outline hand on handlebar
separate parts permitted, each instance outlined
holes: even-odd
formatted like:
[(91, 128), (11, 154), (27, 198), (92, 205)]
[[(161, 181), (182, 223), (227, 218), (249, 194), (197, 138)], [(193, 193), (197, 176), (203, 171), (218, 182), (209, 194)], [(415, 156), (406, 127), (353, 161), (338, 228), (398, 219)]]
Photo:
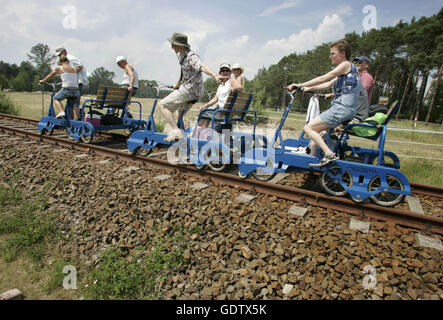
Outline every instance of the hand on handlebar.
[(290, 91), (294, 91), (294, 90), (303, 92), (304, 90), (304, 88), (300, 85), (293, 83), (295, 84), (288, 85), (286, 88), (286, 90)]

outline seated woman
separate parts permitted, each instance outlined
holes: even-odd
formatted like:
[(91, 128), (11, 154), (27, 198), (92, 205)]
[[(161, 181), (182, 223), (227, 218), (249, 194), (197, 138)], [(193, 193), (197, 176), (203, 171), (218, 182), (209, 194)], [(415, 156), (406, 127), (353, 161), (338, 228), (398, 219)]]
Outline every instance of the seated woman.
[(330, 58), (332, 63), (338, 66), (328, 73), (303, 83), (297, 84), (292, 84), (287, 87), (288, 90), (293, 90), (297, 87), (307, 91), (323, 90), (333, 87), (334, 91), (335, 97), (331, 104), (331, 108), (321, 114), (305, 125), (304, 130), (307, 135), (311, 138), (310, 145), (311, 155), (316, 155), (318, 145), (324, 153), (324, 157), (319, 164), (312, 164), (311, 167), (320, 167), (325, 165), (332, 161), (338, 160), (339, 156), (333, 153), (322, 138), (319, 132), (337, 127), (343, 122), (352, 118), (356, 115), (361, 83), (358, 70), (350, 61), (351, 54), (349, 42), (341, 40), (330, 44)]
[[(239, 81), (231, 77), (231, 69), (230, 65), (226, 63), (222, 63), (219, 68), (219, 71), (221, 82), (217, 90), (215, 97), (207, 103), (200, 107), (200, 110), (204, 110), (201, 115), (206, 118), (211, 118), (217, 109), (222, 109), (226, 102), (231, 92), (238, 91), (238, 92), (243, 91), (243, 87)], [(209, 122), (205, 119), (201, 119), (198, 126), (203, 126), (207, 127)]]
[(241, 65), (237, 63), (232, 66), (231, 70), (234, 76), (234, 80), (235, 79), (240, 83), (243, 88), (245, 87), (245, 80), (243, 76), (241, 75), (243, 74), (245, 69), (242, 67), (241, 66)]
[[(74, 99), (78, 100), (80, 96), (78, 85), (77, 75), (74, 68), (69, 65), (69, 61), (67, 57), (61, 54), (59, 61), (59, 65), (54, 70), (41, 80), (40, 79), (39, 83), (43, 83), (50, 79), (57, 74), (61, 74), (62, 86), (60, 91), (55, 94), (54, 99), (54, 103), (57, 108), (61, 111), (57, 114), (56, 118), (62, 118), (66, 116), (64, 110), (63, 105), (61, 101), (65, 99)], [(72, 108), (74, 105), (69, 106)]]

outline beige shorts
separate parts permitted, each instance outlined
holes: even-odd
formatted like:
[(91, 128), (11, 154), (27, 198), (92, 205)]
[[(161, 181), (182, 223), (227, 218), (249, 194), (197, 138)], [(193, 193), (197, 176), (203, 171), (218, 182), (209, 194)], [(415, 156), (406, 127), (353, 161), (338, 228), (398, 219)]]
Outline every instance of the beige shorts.
[(161, 104), (165, 107), (171, 112), (175, 112), (177, 110), (185, 110), (185, 112), (189, 111), (189, 110), (195, 102), (195, 99), (190, 96), (189, 95), (185, 90), (182, 90), (178, 89), (180, 90), (175, 90), (172, 92), (167, 96), (161, 100), (160, 104)]

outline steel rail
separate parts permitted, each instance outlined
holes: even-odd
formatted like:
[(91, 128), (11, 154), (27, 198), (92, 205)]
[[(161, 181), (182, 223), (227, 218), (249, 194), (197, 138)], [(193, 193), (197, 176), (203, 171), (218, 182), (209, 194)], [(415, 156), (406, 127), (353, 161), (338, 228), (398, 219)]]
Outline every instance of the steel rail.
[(173, 164), (165, 160), (134, 155), (124, 151), (116, 150), (100, 146), (71, 141), (67, 139), (54, 136), (42, 135), (36, 132), (32, 132), (18, 128), (0, 125), (0, 130), (4, 132), (14, 134), (43, 142), (47, 142), (59, 146), (77, 150), (90, 154), (95, 153), (109, 157), (135, 163), (152, 165), (159, 168), (168, 169), (191, 176), (197, 177), (204, 180), (212, 181), (217, 184), (231, 186), (260, 193), (274, 196), (278, 198), (298, 202), (300, 206), (310, 205), (327, 209), (335, 210), (362, 217), (367, 217), (384, 221), (390, 221), (400, 225), (438, 234), (443, 234), (443, 218), (429, 216), (400, 209), (383, 207), (370, 204), (355, 203), (351, 200), (293, 187), (264, 182), (253, 179), (242, 179), (231, 174), (216, 172), (208, 170), (199, 170), (192, 166), (179, 165)]

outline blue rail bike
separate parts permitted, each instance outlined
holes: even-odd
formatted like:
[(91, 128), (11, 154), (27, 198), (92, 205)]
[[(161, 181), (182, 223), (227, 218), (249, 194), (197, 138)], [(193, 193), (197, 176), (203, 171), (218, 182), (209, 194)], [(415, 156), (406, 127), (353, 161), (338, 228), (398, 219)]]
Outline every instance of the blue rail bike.
[[(81, 117), (82, 121), (72, 121), (72, 126), (66, 128), (69, 134), (68, 137), (77, 141), (80, 140), (86, 143), (91, 143), (93, 138), (96, 133), (101, 131), (122, 130), (129, 130), (129, 134), (140, 128), (144, 128), (147, 124), (146, 120), (142, 120), (142, 106), (140, 102), (131, 100), (131, 95), (127, 88), (100, 85), (95, 99), (88, 99), (83, 102), (81, 110)], [(130, 104), (134, 104), (138, 106), (139, 110), (138, 119), (134, 118), (128, 109)], [(91, 115), (99, 113), (101, 118), (95, 122)], [(104, 112), (103, 115), (100, 111)]]
[[(53, 98), (55, 94), (55, 85), (52, 85), (51, 101), (47, 116), (42, 117), (38, 125), (38, 130), (43, 134), (52, 134), (54, 128), (65, 128), (67, 137), (72, 140), (91, 143), (95, 134), (100, 131), (121, 130), (128, 130), (132, 131), (144, 127), (147, 123), (141, 119), (142, 107), (139, 101), (130, 101), (129, 91), (125, 88), (115, 87), (99, 86), (96, 99), (88, 99), (82, 103), (80, 120), (74, 120), (71, 116), (71, 111), (76, 99), (68, 99), (65, 108), (66, 117), (62, 118), (56, 118), (53, 106)], [(86, 110), (88, 107), (90, 116), (94, 110), (106, 110), (106, 115), (96, 112), (103, 116), (97, 123), (88, 118)], [(133, 119), (128, 110), (128, 103), (138, 104), (140, 112), (139, 119)], [(111, 110), (117, 110), (117, 116), (112, 114)], [(118, 114), (121, 110), (120, 116)]]
[(70, 111), (73, 106), (75, 102), (75, 98), (71, 98), (67, 99), (65, 107), (65, 111), (66, 117), (62, 118), (56, 118), (56, 113), (54, 109), (54, 97), (57, 91), (56, 88), (62, 84), (60, 83), (43, 83), (52, 87), (52, 91), (50, 93), (51, 98), (49, 107), (47, 115), (43, 116), (40, 120), (37, 126), (39, 131), (41, 135), (53, 135), (54, 129), (61, 128), (67, 128), (70, 124), (72, 120), (71, 117)]
[[(384, 150), (387, 130), (387, 123), (392, 116), (398, 104), (392, 105), (386, 122), (380, 125), (368, 124), (364, 123), (347, 125), (337, 138), (331, 129), (324, 138), (328, 146), (336, 153), (340, 155), (340, 159), (332, 162), (322, 167), (316, 167), (311, 165), (319, 163), (323, 156), (321, 149), (319, 149), (316, 156), (311, 156), (304, 151), (296, 148), (298, 146), (306, 146), (306, 138), (283, 140), (281, 130), (291, 109), (295, 91), (289, 92), (291, 99), (283, 115), (280, 123), (268, 148), (254, 148), (244, 154), (239, 165), (239, 175), (244, 178), (253, 173), (266, 177), (270, 177), (279, 172), (320, 172), (320, 184), (326, 192), (335, 196), (342, 196), (349, 195), (354, 201), (359, 202), (369, 198), (375, 203), (382, 206), (394, 206), (403, 200), (406, 195), (410, 195), (411, 190), (409, 180), (398, 170), (400, 166), (398, 158), (394, 153)], [(371, 127), (376, 130), (377, 134), (366, 138), (379, 141), (378, 148), (372, 149), (351, 146), (348, 142), (350, 137), (353, 133), (353, 127)], [(386, 161), (388, 157), (392, 161)]]
[[(140, 129), (133, 132), (127, 141), (127, 145), (129, 153), (145, 156), (149, 155), (155, 147), (168, 147), (176, 143), (178, 141), (166, 141), (165, 139), (168, 135), (166, 133), (160, 132), (154, 118), (154, 113), (155, 113), (160, 93), (163, 90), (171, 90), (173, 87), (164, 85), (158, 86), (154, 86), (147, 84), (156, 91), (156, 93), (152, 109), (146, 124)], [(186, 129), (183, 121), (183, 117), (186, 110), (180, 110), (177, 122), (178, 128), (183, 132), (190, 133), (190, 128)], [(196, 102), (197, 101), (189, 101), (189, 107)]]
[[(180, 112), (177, 124), (182, 131), (184, 138), (177, 141), (164, 141), (168, 134), (158, 132), (154, 117), (160, 89), (164, 87), (153, 87), (157, 92), (147, 125), (144, 129), (133, 132), (127, 142), (129, 152), (147, 156), (155, 147), (168, 147), (168, 160), (174, 163), (183, 164), (191, 164), (200, 170), (206, 166), (215, 171), (223, 171), (227, 165), (232, 164), (240, 158), (239, 154), (243, 153), (253, 145), (257, 140), (265, 144), (267, 139), (261, 135), (261, 140), (255, 135), (256, 117), (255, 111), (248, 110), (253, 97), (251, 93), (231, 93), (224, 107), (214, 111), (212, 115), (205, 115), (204, 110), (199, 113), (195, 127), (185, 128), (183, 120), (184, 111)], [(247, 113), (254, 113), (254, 128), (252, 133), (232, 132), (232, 126), (233, 121), (243, 122)], [(205, 119), (210, 123), (210, 127), (198, 127), (199, 121)]]
[[(253, 99), (253, 94), (246, 92), (231, 92), (228, 97), (224, 105), (219, 109), (208, 111), (204, 109), (200, 111), (196, 123), (189, 141), (190, 161), (198, 168), (202, 168), (207, 165), (211, 170), (219, 172), (224, 170), (227, 166), (232, 165), (236, 166), (242, 155), (248, 150), (256, 146), (266, 147), (267, 141), (265, 136), (256, 134), (256, 129), (257, 115), (255, 110), (249, 110)], [(243, 132), (233, 131), (233, 124), (246, 122), (246, 117), (249, 113), (253, 115), (253, 123), (252, 132)], [(207, 126), (199, 127), (200, 120), (207, 123)]]

